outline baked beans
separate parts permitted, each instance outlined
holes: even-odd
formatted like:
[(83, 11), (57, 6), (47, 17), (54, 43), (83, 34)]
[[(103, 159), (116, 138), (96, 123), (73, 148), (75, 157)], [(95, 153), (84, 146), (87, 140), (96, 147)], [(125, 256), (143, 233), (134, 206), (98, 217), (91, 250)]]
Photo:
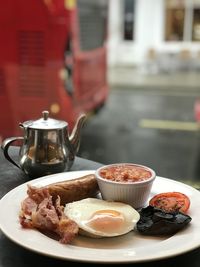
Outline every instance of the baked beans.
[(148, 180), (152, 175), (150, 171), (140, 166), (126, 165), (125, 163), (124, 165), (116, 166), (111, 166), (103, 168), (100, 172), (100, 176), (105, 179), (113, 181), (125, 183), (128, 182), (138, 182)]

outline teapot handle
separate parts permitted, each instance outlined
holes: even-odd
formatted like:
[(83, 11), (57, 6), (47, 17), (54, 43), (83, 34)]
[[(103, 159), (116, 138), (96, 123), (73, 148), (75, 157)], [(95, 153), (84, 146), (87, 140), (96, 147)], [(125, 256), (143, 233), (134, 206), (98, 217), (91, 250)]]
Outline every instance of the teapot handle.
[(12, 137), (5, 139), (2, 144), (1, 147), (3, 151), (5, 158), (13, 164), (20, 169), (21, 169), (19, 165), (12, 159), (11, 158), (9, 155), (8, 151), (11, 144), (15, 141), (19, 140), (23, 140), (25, 138), (21, 137)]

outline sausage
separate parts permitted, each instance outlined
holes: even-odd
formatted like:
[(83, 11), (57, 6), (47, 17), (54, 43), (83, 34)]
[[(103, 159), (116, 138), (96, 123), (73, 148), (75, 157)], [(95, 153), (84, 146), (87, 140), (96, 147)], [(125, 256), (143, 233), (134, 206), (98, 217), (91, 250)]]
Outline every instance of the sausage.
[(99, 191), (98, 185), (94, 174), (90, 174), (88, 175), (82, 176), (82, 177), (66, 181), (51, 184), (47, 186), (46, 186), (49, 192), (53, 199), (53, 201), (56, 200), (58, 195), (60, 196), (61, 204), (62, 205), (66, 205), (64, 204), (90, 197), (95, 197)]

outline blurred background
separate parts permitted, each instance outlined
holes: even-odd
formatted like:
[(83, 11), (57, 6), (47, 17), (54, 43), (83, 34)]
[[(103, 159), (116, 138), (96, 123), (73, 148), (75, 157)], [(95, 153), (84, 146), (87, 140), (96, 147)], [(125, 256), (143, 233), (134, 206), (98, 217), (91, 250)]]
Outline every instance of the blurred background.
[(108, 38), (107, 42), (108, 52), (108, 72), (109, 96), (105, 107), (89, 121), (83, 131), (80, 155), (103, 163), (128, 162), (134, 162), (153, 167), (158, 175), (183, 181), (199, 188), (200, 182), (200, 158), (199, 151), (200, 147), (199, 120), (200, 73), (200, 0), (153, 0), (149, 1), (141, 0), (110, 0), (108, 10)]
[(185, 182), (197, 188), (200, 187), (200, 71), (200, 0), (64, 0), (6, 0), (1, 0), (0, 21), (0, 142), (6, 137), (23, 135), (18, 124), (27, 120), (40, 118), (43, 110), (49, 110), (51, 117), (68, 121), (71, 132), (79, 114), (85, 112), (88, 118), (82, 131), (81, 142), (78, 156), (105, 164), (119, 162), (132, 162), (146, 165), (154, 169), (157, 175)]

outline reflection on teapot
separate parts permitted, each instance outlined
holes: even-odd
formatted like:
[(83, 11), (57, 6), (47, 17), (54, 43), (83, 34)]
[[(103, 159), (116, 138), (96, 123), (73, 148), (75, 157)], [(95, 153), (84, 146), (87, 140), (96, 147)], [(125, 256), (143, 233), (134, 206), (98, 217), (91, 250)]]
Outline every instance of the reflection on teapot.
[[(20, 123), (20, 125), (24, 130), (24, 137), (13, 137), (5, 139), (2, 144), (2, 148), (4, 153), (5, 158), (22, 170), (32, 178), (34, 178), (50, 174), (61, 172), (65, 170), (70, 170), (73, 164), (76, 155), (79, 149), (80, 143), (80, 135), (81, 129), (85, 120), (86, 116), (85, 114), (80, 115), (75, 125), (71, 135), (69, 135), (68, 130), (68, 123), (64, 121), (61, 121), (49, 118), (49, 111), (43, 111), (43, 117), (38, 120), (34, 121), (27, 121), (23, 123)], [(16, 163), (9, 155), (8, 151), (11, 144), (17, 140), (22, 140), (23, 142), (19, 152), (19, 164)]]

